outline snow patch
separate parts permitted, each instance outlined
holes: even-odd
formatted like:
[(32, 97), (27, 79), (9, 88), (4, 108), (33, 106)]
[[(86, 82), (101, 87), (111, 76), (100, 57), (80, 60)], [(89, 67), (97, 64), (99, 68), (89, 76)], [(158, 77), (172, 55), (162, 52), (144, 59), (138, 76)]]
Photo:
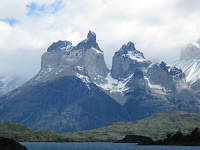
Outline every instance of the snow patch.
[(84, 83), (86, 83), (87, 86), (90, 90), (90, 87), (88, 83), (90, 83), (90, 81), (88, 77), (89, 76), (82, 75), (78, 73), (76, 73), (76, 76), (81, 79)]
[(76, 66), (76, 68), (80, 71), (84, 71), (84, 66)]
[(196, 42), (195, 42), (193, 43), (192, 44), (192, 45), (198, 48), (200, 48), (200, 44)]
[(200, 60), (195, 60), (195, 59), (193, 60), (183, 60), (177, 61), (174, 65), (178, 68), (183, 69), (181, 70), (185, 73), (186, 77), (186, 82), (191, 83), (191, 84), (195, 82), (199, 79), (200, 79)]
[(153, 89), (157, 89), (166, 91), (165, 88), (160, 85), (152, 84), (150, 83), (149, 78), (148, 79), (145, 75), (144, 77), (147, 81), (148, 82), (148, 86)]
[(63, 68), (59, 70), (58, 73), (62, 72), (64, 69)]
[(0, 79), (0, 82), (3, 82), (1, 83), (6, 84), (12, 81), (13, 80), (15, 80), (11, 77), (7, 77)]
[(56, 68), (52, 67), (50, 66), (52, 65), (47, 65), (47, 67), (41, 70), (35, 78), (35, 80), (38, 80), (42, 77), (50, 72), (54, 69)]
[(103, 54), (103, 52), (97, 49), (93, 48), (91, 49), (97, 52), (95, 53), (102, 54)]
[(62, 47), (62, 48), (59, 49), (61, 50), (66, 50), (66, 47)]
[(48, 72), (50, 72), (55, 68), (51, 67), (51, 65), (49, 65), (47, 66)]
[(133, 51), (128, 51), (128, 53), (126, 54), (121, 55), (124, 56), (122, 57), (128, 56), (129, 59), (139, 61), (137, 62), (141, 62), (145, 61), (145, 60), (141, 54), (140, 53), (136, 53)]
[(80, 74), (78, 73), (76, 73), (77, 77), (81, 79), (82, 81), (86, 83), (90, 83), (90, 81), (88, 77)]
[(67, 45), (66, 48), (66, 50), (70, 49), (72, 46), (71, 45)]
[(106, 83), (104, 84), (100, 84), (98, 85), (97, 83), (97, 87), (98, 86), (105, 90), (110, 92), (111, 94), (114, 93), (119, 93), (123, 94), (125, 92), (130, 88), (126, 87), (126, 85), (133, 75), (133, 74), (128, 77), (129, 78), (124, 79), (121, 81), (119, 81), (111, 77), (110, 73), (109, 72), (106, 78)]

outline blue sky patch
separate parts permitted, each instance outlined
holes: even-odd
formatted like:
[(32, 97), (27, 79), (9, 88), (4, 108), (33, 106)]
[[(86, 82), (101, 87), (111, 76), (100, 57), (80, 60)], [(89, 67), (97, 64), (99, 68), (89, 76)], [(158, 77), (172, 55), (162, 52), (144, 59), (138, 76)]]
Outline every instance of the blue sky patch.
[(19, 22), (20, 21), (14, 18), (0, 18), (0, 21), (5, 22), (11, 25), (12, 26), (13, 26)]
[(28, 11), (27, 14), (29, 16), (39, 16), (43, 13), (48, 13), (53, 14), (57, 12), (58, 11), (63, 8), (62, 1), (63, 0), (56, 0), (55, 2), (49, 5), (44, 4), (40, 5), (35, 2), (33, 2), (27, 5), (26, 7)]

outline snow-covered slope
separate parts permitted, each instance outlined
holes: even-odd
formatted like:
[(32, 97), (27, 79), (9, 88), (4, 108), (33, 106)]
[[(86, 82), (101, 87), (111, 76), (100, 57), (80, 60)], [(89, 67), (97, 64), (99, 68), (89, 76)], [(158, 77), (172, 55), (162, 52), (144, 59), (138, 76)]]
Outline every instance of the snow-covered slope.
[(182, 69), (186, 76), (186, 81), (187, 81), (189, 85), (191, 85), (196, 82), (196, 81), (200, 79), (200, 41), (198, 41), (191, 44), (189, 44), (181, 51), (180, 55), (180, 59), (173, 64), (175, 66), (178, 68)]
[(200, 79), (200, 60), (195, 59), (193, 60), (180, 60), (175, 62), (174, 65), (178, 68), (182, 69), (186, 76), (186, 82), (190, 83), (188, 84), (193, 84), (195, 82), (199, 79)]
[(23, 84), (23, 83), (26, 81), (21, 78), (14, 76), (0, 76), (0, 96), (1, 96), (7, 93)]

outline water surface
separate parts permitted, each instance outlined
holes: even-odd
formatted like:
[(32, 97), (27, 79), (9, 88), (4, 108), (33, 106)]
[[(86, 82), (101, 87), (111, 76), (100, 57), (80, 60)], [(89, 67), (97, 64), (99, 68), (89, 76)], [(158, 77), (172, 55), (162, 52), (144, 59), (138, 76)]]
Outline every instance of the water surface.
[(139, 146), (135, 144), (129, 143), (20, 143), (23, 145), (27, 147), (28, 149), (29, 150), (200, 150), (200, 147), (190, 146), (192, 147), (174, 146)]

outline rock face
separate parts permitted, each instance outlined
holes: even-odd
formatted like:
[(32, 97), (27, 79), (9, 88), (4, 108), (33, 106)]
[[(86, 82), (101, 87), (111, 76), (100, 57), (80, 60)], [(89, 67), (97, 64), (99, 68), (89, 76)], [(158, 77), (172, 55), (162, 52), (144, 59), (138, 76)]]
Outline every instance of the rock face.
[(43, 82), (60, 77), (71, 75), (69, 76), (77, 76), (82, 79), (86, 81), (90, 81), (98, 83), (102, 82), (107, 75), (108, 71), (109, 71), (105, 63), (104, 58), (103, 52), (99, 47), (96, 41), (96, 34), (90, 31), (86, 39), (80, 42), (77, 46), (72, 46), (71, 42), (65, 41), (59, 41), (55, 43), (54, 43), (49, 47), (47, 52), (42, 56), (42, 64), (40, 72), (34, 77), (31, 83), (31, 84), (35, 84), (39, 82)]
[(170, 66), (163, 62), (156, 64), (146, 60), (142, 52), (136, 50), (135, 45), (131, 42), (123, 46), (115, 53), (111, 70), (108, 69), (105, 63), (103, 52), (96, 41), (96, 34), (90, 30), (86, 39), (74, 46), (68, 41), (60, 41), (53, 43), (42, 57), (41, 69), (37, 75), (17, 89), (0, 98), (0, 121), (14, 121), (28, 126), (35, 130), (52, 129), (58, 132), (76, 131), (102, 127), (114, 122), (123, 121), (131, 121), (145, 118), (154, 113), (175, 109), (193, 112), (199, 112), (199, 96), (189, 88), (186, 82), (185, 75), (180, 69)]
[(120, 50), (116, 52), (113, 58), (112, 70), (111, 71), (111, 76), (116, 79), (125, 78), (126, 78), (131, 74), (133, 73), (135, 69), (140, 68), (147, 67), (150, 63), (150, 62), (145, 60), (143, 53), (139, 52), (141, 51), (136, 50), (134, 44), (131, 42), (130, 41), (127, 45), (123, 45), (120, 49)]
[(60, 51), (64, 51), (72, 47), (72, 43), (68, 41), (57, 41), (59, 42), (54, 42), (47, 50), (47, 52), (52, 52), (55, 51), (53, 52)]
[[(1, 107), (0, 112), (1, 120), (10, 120), (27, 125), (36, 130), (45, 129), (53, 129), (59, 132), (75, 131), (88, 129), (102, 127), (111, 123), (114, 122), (129, 120), (129, 116), (125, 109), (113, 99), (102, 91), (97, 85), (97, 84), (105, 82), (105, 78), (109, 71), (105, 63), (103, 53), (96, 42), (96, 35), (90, 31), (86, 39), (81, 42), (76, 46), (72, 46), (69, 42), (61, 41), (54, 43), (49, 47), (47, 52), (42, 57), (42, 64), (40, 72), (28, 82), (2, 98), (0, 102)], [(16, 102), (16, 106), (12, 104)], [(7, 101), (9, 98), (11, 101)]]
[(173, 91), (180, 90), (185, 88), (186, 90), (187, 86), (185, 79), (185, 75), (182, 71), (182, 70), (175, 67), (171, 67), (166, 64), (165, 62), (161, 62), (161, 65), (153, 64), (147, 69), (147, 79), (149, 80), (150, 84), (156, 85), (160, 85), (161, 86), (157, 88), (163, 89), (165, 91)]

